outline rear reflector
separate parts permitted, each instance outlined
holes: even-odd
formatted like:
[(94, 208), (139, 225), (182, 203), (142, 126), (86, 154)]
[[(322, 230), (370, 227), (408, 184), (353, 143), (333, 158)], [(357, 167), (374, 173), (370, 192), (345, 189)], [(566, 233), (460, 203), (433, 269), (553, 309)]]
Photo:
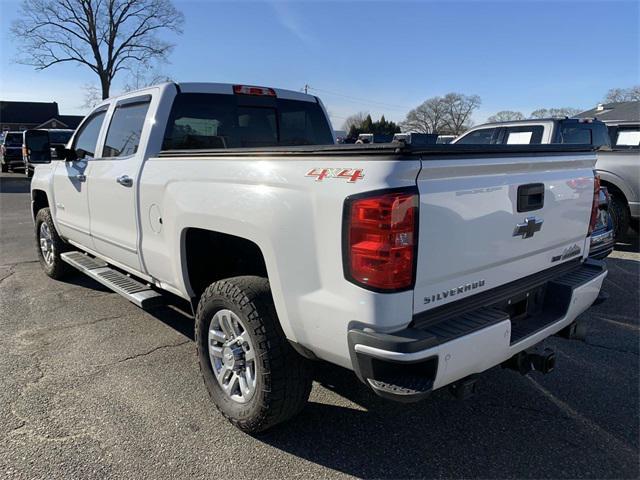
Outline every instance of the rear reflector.
[(597, 174), (595, 174), (594, 179), (594, 188), (591, 214), (588, 235), (591, 235), (596, 226), (598, 217), (600, 202), (600, 176)]
[(391, 191), (348, 199), (345, 204), (345, 213), (344, 268), (346, 278), (354, 283), (371, 290), (389, 292), (409, 289), (414, 285), (417, 236), (418, 206), (418, 194), (414, 189), (397, 191)]
[(242, 85), (234, 85), (233, 90), (235, 94), (247, 95), (262, 96), (271, 96), (275, 97), (277, 93), (273, 89), (265, 87), (252, 86)]

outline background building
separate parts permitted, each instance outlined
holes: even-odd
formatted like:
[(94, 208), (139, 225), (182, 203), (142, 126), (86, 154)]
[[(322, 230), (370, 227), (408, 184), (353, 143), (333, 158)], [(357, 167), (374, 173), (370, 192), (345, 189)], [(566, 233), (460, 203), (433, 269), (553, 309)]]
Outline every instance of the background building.
[(84, 116), (72, 115), (60, 115), (57, 102), (34, 102), (0, 101), (0, 131), (20, 131), (33, 128), (63, 128), (76, 129), (83, 117)]

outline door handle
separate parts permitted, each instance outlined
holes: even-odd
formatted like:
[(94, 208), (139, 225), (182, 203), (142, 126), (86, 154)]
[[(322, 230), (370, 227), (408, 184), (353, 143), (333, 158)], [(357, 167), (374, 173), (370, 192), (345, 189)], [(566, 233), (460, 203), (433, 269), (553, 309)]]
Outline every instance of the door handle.
[(133, 184), (133, 179), (127, 175), (123, 175), (116, 178), (117, 183), (118, 183), (123, 186), (127, 187), (131, 187)]
[(81, 182), (85, 182), (86, 180), (86, 175), (82, 174), (77, 174), (75, 177), (77, 181)]

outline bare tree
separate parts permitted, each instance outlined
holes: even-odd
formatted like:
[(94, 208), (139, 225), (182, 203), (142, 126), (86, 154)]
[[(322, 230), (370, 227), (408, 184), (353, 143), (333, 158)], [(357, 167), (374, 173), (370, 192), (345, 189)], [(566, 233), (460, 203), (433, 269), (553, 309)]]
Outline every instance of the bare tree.
[(159, 72), (157, 68), (147, 66), (143, 64), (142, 65), (138, 65), (130, 70), (130, 74), (127, 81), (124, 85), (123, 89), (125, 92), (129, 92), (149, 86), (165, 82), (169, 82), (174, 81), (170, 77)]
[(358, 128), (362, 126), (366, 119), (369, 114), (370, 113), (361, 111), (351, 115), (345, 119), (342, 125), (342, 130), (349, 132), (353, 126)]
[(449, 93), (442, 98), (446, 114), (445, 119), (445, 124), (449, 134), (459, 135), (464, 132), (472, 126), (471, 115), (481, 105), (481, 98), (477, 95), (466, 95), (458, 93)]
[(526, 117), (521, 112), (517, 111), (504, 110), (496, 113), (495, 115), (490, 116), (487, 120), (487, 122), (500, 122), (511, 121), (524, 120)]
[(405, 119), (401, 124), (403, 131), (408, 132), (431, 133), (437, 133), (442, 131), (445, 126), (445, 118), (446, 114), (445, 107), (442, 97), (434, 97), (427, 100), (413, 110), (409, 111)]
[(559, 108), (552, 108), (548, 109), (544, 108), (538, 109), (534, 111), (530, 114), (529, 118), (539, 119), (544, 118), (555, 118), (572, 117), (576, 115), (582, 111), (582, 110), (570, 107), (563, 107)]
[(89, 110), (94, 108), (102, 99), (100, 89), (94, 84), (88, 83), (83, 85), (84, 95), (84, 99), (82, 107)]
[(405, 119), (401, 124), (403, 131), (408, 132), (435, 133), (459, 135), (468, 129), (471, 125), (471, 115), (481, 104), (480, 96), (474, 95), (469, 96), (458, 93), (449, 93), (442, 97), (432, 97), (408, 113)]
[(99, 76), (102, 98), (107, 98), (114, 78), (119, 72), (136, 64), (148, 65), (155, 61), (166, 59), (174, 45), (160, 39), (158, 34), (164, 31), (182, 33), (183, 15), (175, 8), (170, 0), (23, 0), (17, 20), (13, 22), (11, 30), (20, 45), (18, 62), (35, 67), (40, 70), (62, 63), (74, 63), (85, 65)]
[(603, 103), (612, 103), (630, 101), (640, 101), (640, 85), (636, 85), (628, 88), (614, 88), (609, 90), (603, 100)]

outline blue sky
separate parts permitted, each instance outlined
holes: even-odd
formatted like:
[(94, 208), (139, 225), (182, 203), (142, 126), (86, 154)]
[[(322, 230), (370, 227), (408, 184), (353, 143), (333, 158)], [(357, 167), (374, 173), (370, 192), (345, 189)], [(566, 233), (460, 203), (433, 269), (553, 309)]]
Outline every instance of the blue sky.
[[(640, 83), (640, 2), (636, 1), (451, 1), (445, 2), (425, 1), (403, 2), (363, 1), (349, 2), (325, 1), (267, 2), (173, 0), (185, 16), (184, 35), (175, 38), (176, 48), (162, 71), (178, 81), (210, 81), (274, 86), (298, 90), (308, 83), (327, 105), (336, 129), (351, 112), (366, 111), (400, 121), (408, 110), (430, 97), (454, 91), (482, 96), (482, 106), (473, 117), (477, 123), (499, 110), (518, 110), (527, 114), (536, 108), (569, 106), (588, 109), (597, 103), (611, 87), (626, 87)], [(8, 30), (17, 12), (19, 0), (0, 0), (0, 99), (9, 100), (58, 101), (62, 113), (84, 113), (82, 86), (97, 80), (86, 67), (56, 66), (41, 72), (13, 62), (15, 43)], [(117, 93), (125, 79), (119, 80), (112, 91)]]

